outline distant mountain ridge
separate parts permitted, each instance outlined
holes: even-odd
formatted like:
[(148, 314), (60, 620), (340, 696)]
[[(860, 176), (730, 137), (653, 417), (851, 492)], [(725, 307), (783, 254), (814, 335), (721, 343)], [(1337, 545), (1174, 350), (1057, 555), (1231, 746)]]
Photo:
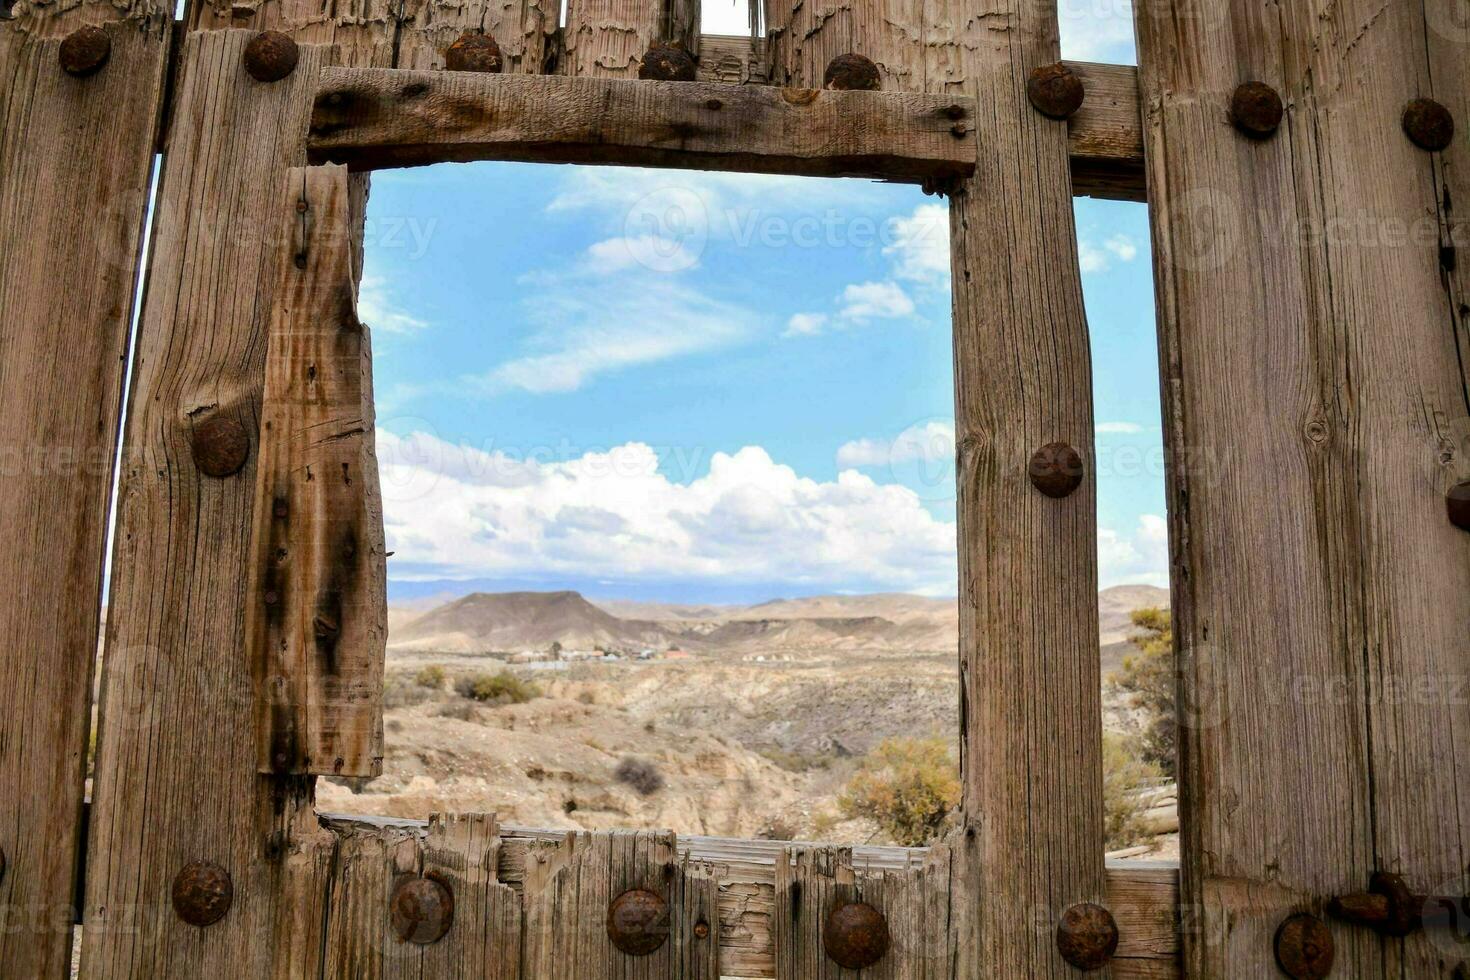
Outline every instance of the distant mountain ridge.
[[(626, 651), (680, 647), (707, 653), (748, 654), (782, 647), (814, 650), (949, 651), (958, 645), (958, 611), (955, 599), (938, 599), (908, 594), (832, 595), (772, 600), (751, 605), (676, 604), (622, 600), (589, 600), (575, 591), (545, 592), (472, 593), (415, 616), (402, 611), (391, 620), (390, 647), (397, 650), (473, 654), (550, 649), (554, 642), (567, 650), (613, 649)], [(1099, 617), (1103, 646), (1125, 642), (1132, 609), (1168, 605), (1168, 590), (1146, 585), (1122, 585), (1099, 593)]]

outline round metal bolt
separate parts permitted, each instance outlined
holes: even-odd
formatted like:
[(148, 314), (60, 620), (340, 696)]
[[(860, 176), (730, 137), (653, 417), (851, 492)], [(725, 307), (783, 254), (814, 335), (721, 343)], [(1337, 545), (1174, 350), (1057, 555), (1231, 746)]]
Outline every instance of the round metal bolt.
[(1274, 941), (1275, 954), (1278, 965), (1283, 972), (1294, 980), (1322, 980), (1331, 973), (1335, 952), (1334, 941), (1328, 926), (1314, 915), (1299, 913), (1287, 918), (1278, 929)]
[(99, 71), (109, 60), (111, 45), (110, 36), (102, 27), (88, 25), (79, 28), (68, 35), (60, 44), (58, 56), (60, 67), (69, 75), (80, 78), (92, 75)]
[(875, 91), (881, 89), (881, 76), (875, 63), (863, 55), (852, 53), (835, 56), (826, 67), (823, 78), (824, 88), (836, 90), (852, 90)]
[(1038, 491), (1051, 498), (1063, 498), (1075, 491), (1082, 481), (1084, 472), (1081, 456), (1075, 449), (1065, 442), (1052, 442), (1036, 450), (1029, 463), (1028, 472), (1031, 482)]
[(645, 889), (631, 889), (621, 894), (610, 904), (606, 922), (606, 929), (609, 939), (618, 950), (629, 956), (643, 956), (651, 954), (665, 944), (670, 930), (669, 909), (665, 900), (657, 894)]
[(398, 882), (390, 900), (390, 918), (393, 931), (400, 941), (426, 945), (436, 942), (446, 934), (453, 923), (455, 903), (452, 892), (446, 884), (434, 877), (405, 877)]
[(295, 40), (279, 31), (265, 31), (253, 38), (246, 47), (244, 54), (244, 65), (248, 73), (256, 80), (265, 83), (275, 82), (285, 78), (293, 72), (299, 62), (299, 50)]
[(1027, 96), (1033, 107), (1044, 115), (1056, 119), (1067, 119), (1083, 105), (1085, 93), (1082, 81), (1062, 62), (1034, 68), (1029, 75), (1026, 86)]
[(195, 861), (184, 866), (174, 880), (171, 894), (173, 906), (178, 917), (186, 923), (198, 927), (206, 927), (220, 920), (228, 913), (233, 901), (233, 885), (229, 873), (217, 864), (205, 861)]
[(503, 61), (501, 50), (492, 35), (478, 32), (466, 32), (450, 45), (445, 55), (447, 71), (466, 71), (486, 73), (498, 73), (502, 71)]
[(890, 946), (890, 936), (885, 916), (870, 904), (858, 902), (838, 905), (828, 914), (823, 931), (823, 942), (826, 954), (843, 969), (860, 970), (875, 964), (885, 956)]
[(1446, 505), (1447, 515), (1451, 523), (1463, 530), (1470, 531), (1470, 480), (1455, 485), (1446, 492)]
[(1253, 81), (1240, 84), (1233, 92), (1230, 107), (1230, 119), (1238, 131), (1252, 138), (1263, 139), (1273, 134), (1281, 123), (1284, 113), (1284, 108), (1281, 98), (1274, 88), (1262, 82)]
[(645, 80), (682, 81), (694, 81), (696, 76), (696, 66), (694, 60), (682, 47), (673, 44), (660, 43), (652, 45), (644, 56), (639, 66), (638, 77)]
[(1402, 118), (1402, 126), (1405, 133), (1416, 146), (1427, 151), (1441, 151), (1450, 146), (1454, 133), (1454, 122), (1452, 114), (1445, 106), (1431, 99), (1415, 99), (1406, 104)]
[(249, 455), (250, 443), (244, 428), (232, 418), (221, 415), (213, 415), (194, 428), (191, 435), (191, 453), (197, 467), (205, 475), (216, 478), (225, 478), (238, 473), (243, 467)]
[(1085, 971), (1100, 969), (1108, 963), (1116, 952), (1119, 940), (1119, 932), (1115, 921), (1108, 908), (1092, 903), (1079, 903), (1067, 909), (1059, 922), (1056, 933), (1056, 941), (1060, 954), (1073, 967)]
[(701, 921), (696, 923), (694, 930), (694, 934), (696, 938), (702, 940), (708, 938), (710, 932), (710, 928), (707, 922)]

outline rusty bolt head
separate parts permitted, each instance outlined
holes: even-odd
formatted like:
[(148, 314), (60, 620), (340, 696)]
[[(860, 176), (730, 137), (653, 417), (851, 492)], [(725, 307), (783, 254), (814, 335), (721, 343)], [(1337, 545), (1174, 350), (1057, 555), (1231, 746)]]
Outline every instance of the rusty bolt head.
[(398, 881), (390, 901), (390, 917), (393, 932), (401, 942), (411, 942), (421, 945), (428, 945), (438, 941), (447, 933), (453, 922), (455, 905), (452, 891), (444, 882), (435, 877), (408, 876)]
[(1470, 531), (1470, 481), (1458, 483), (1450, 488), (1446, 495), (1446, 504), (1447, 514), (1451, 523), (1463, 530)]
[(1115, 920), (1107, 908), (1093, 903), (1079, 903), (1067, 909), (1059, 922), (1056, 933), (1056, 941), (1060, 954), (1073, 967), (1085, 971), (1100, 969), (1110, 961), (1118, 946), (1119, 933)]
[(874, 62), (865, 56), (854, 53), (848, 53), (835, 56), (826, 67), (823, 78), (825, 88), (835, 90), (875, 91), (881, 89), (881, 76), (878, 68)]
[(627, 956), (642, 956), (652, 954), (666, 942), (670, 929), (670, 913), (666, 901), (656, 893), (645, 889), (631, 889), (618, 896), (609, 906), (606, 923), (607, 935), (614, 946)]
[(710, 931), (710, 927), (708, 923), (704, 921), (698, 921), (694, 927), (694, 934), (696, 938), (702, 940), (708, 938)]
[(1026, 86), (1028, 99), (1036, 110), (1053, 119), (1067, 119), (1083, 105), (1085, 93), (1082, 81), (1064, 64), (1059, 62), (1034, 68), (1029, 75)]
[(1063, 442), (1053, 442), (1040, 447), (1031, 458), (1028, 469), (1030, 480), (1035, 488), (1048, 497), (1063, 498), (1075, 491), (1082, 481), (1084, 472), (1082, 458), (1074, 448)]
[(852, 970), (864, 969), (880, 961), (889, 950), (890, 936), (885, 916), (870, 904), (858, 902), (850, 902), (836, 906), (829, 914), (824, 925), (823, 942), (827, 955), (842, 968)]
[(1276, 960), (1282, 971), (1294, 980), (1322, 980), (1330, 974), (1335, 954), (1334, 940), (1328, 926), (1314, 915), (1299, 913), (1288, 917), (1277, 930), (1274, 942)]
[(234, 475), (242, 469), (249, 455), (249, 439), (244, 429), (237, 421), (227, 416), (217, 414), (208, 418), (194, 428), (191, 435), (191, 452), (196, 465), (201, 472), (210, 477), (223, 478)]
[(296, 68), (299, 58), (299, 48), (292, 38), (278, 31), (265, 31), (253, 38), (246, 47), (244, 55), (244, 64), (247, 72), (256, 80), (265, 83), (276, 82), (289, 76)]
[(493, 36), (479, 32), (466, 32), (450, 45), (445, 55), (446, 69), (452, 71), (466, 71), (486, 73), (498, 73), (502, 71), (503, 61), (501, 50)]
[(231, 877), (225, 869), (211, 862), (197, 861), (185, 865), (175, 878), (172, 888), (172, 903), (178, 917), (187, 924), (202, 928), (217, 922), (227, 914), (233, 902), (233, 887)]
[(1253, 81), (1242, 83), (1233, 91), (1230, 107), (1230, 119), (1238, 131), (1253, 139), (1263, 139), (1273, 134), (1281, 123), (1284, 113), (1284, 108), (1281, 98), (1274, 88), (1262, 82)]
[(646, 80), (681, 81), (694, 81), (696, 76), (696, 66), (694, 60), (681, 46), (667, 43), (656, 43), (646, 52), (639, 66), (638, 78)]
[(79, 28), (68, 35), (60, 44), (58, 56), (60, 66), (69, 75), (80, 78), (95, 74), (106, 64), (110, 56), (111, 43), (109, 34), (101, 27), (88, 25)]
[(1450, 146), (1454, 133), (1454, 122), (1452, 114), (1445, 106), (1431, 99), (1415, 99), (1406, 104), (1402, 117), (1402, 126), (1405, 133), (1416, 146), (1427, 151), (1441, 151)]

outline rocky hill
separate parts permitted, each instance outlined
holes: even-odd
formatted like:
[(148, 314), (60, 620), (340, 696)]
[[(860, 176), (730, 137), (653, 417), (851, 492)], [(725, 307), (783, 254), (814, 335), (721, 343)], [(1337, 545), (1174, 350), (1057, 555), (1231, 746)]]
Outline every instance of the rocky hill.
[(389, 635), (393, 649), (462, 653), (513, 652), (523, 650), (549, 650), (554, 642), (566, 649), (589, 650), (599, 647), (625, 649), (664, 648), (677, 642), (678, 633), (655, 622), (618, 618), (586, 601), (578, 592), (553, 592), (475, 593), (451, 601), (409, 621)]

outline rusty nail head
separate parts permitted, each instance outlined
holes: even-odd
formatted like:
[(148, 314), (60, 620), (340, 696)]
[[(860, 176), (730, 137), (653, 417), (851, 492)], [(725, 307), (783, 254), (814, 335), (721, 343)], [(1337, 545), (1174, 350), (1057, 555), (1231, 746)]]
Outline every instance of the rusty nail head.
[(1424, 924), (1422, 912), (1428, 900), (1414, 894), (1400, 875), (1376, 871), (1371, 878), (1369, 892), (1345, 895), (1334, 898), (1328, 905), (1328, 912), (1335, 917), (1356, 925), (1367, 926), (1387, 935), (1403, 938), (1416, 931)]
[(1440, 151), (1450, 146), (1454, 133), (1454, 122), (1452, 114), (1445, 106), (1431, 99), (1414, 99), (1405, 106), (1402, 117), (1402, 126), (1405, 133), (1416, 146), (1429, 151)]
[(709, 936), (710, 928), (707, 922), (703, 921), (698, 921), (694, 928), (694, 934), (697, 939), (705, 939)]
[(466, 71), (486, 73), (498, 73), (502, 71), (503, 61), (501, 50), (492, 35), (479, 32), (466, 32), (450, 45), (445, 54), (446, 69), (452, 71)]
[(295, 40), (279, 31), (265, 31), (255, 36), (246, 47), (244, 55), (244, 64), (247, 71), (257, 81), (268, 83), (278, 81), (290, 75), (296, 67), (299, 59), (299, 50)]
[(1083, 105), (1085, 93), (1081, 79), (1062, 62), (1035, 67), (1029, 75), (1026, 85), (1028, 99), (1036, 110), (1053, 119), (1067, 119)]
[(433, 876), (424, 877), (406, 876), (397, 883), (390, 901), (390, 918), (394, 933), (400, 941), (426, 945), (436, 942), (447, 933), (453, 922), (455, 905), (452, 891), (443, 881)]
[(717, 111), (721, 109), (723, 105), (722, 100), (715, 98), (711, 98), (706, 101), (705, 106), (709, 111)]
[(175, 878), (172, 888), (172, 903), (178, 917), (187, 924), (202, 928), (217, 922), (227, 914), (233, 902), (233, 885), (229, 873), (219, 865), (205, 861), (195, 861), (184, 866)]
[(647, 50), (639, 66), (638, 77), (645, 80), (680, 81), (694, 81), (696, 76), (696, 67), (693, 58), (679, 45), (667, 43), (656, 43)]
[(1446, 493), (1446, 502), (1447, 514), (1451, 523), (1463, 530), (1470, 531), (1470, 480), (1455, 485)]
[(1053, 442), (1043, 446), (1034, 453), (1030, 461), (1028, 471), (1033, 486), (1044, 495), (1054, 498), (1063, 498), (1075, 491), (1082, 481), (1084, 471), (1081, 457), (1075, 449), (1065, 442)]
[(609, 906), (606, 923), (606, 929), (609, 939), (617, 949), (629, 956), (646, 956), (658, 950), (667, 940), (670, 928), (670, 915), (668, 905), (660, 895), (645, 889), (632, 889), (622, 893)]
[(1262, 82), (1252, 81), (1240, 84), (1233, 92), (1230, 107), (1230, 119), (1238, 131), (1252, 138), (1263, 139), (1273, 134), (1281, 123), (1284, 113), (1284, 107), (1281, 98), (1274, 88)]
[(110, 55), (111, 42), (108, 33), (100, 27), (88, 25), (79, 28), (68, 35), (60, 44), (58, 56), (60, 66), (69, 75), (80, 78), (96, 74), (107, 62)]
[(854, 90), (875, 91), (881, 89), (881, 75), (875, 63), (863, 55), (852, 53), (835, 56), (826, 67), (823, 78), (824, 88), (836, 90)]
[(1330, 974), (1335, 954), (1334, 940), (1329, 928), (1322, 920), (1311, 914), (1298, 913), (1288, 917), (1277, 930), (1274, 941), (1276, 960), (1282, 971), (1294, 980), (1322, 980)]
[(194, 428), (191, 435), (191, 452), (196, 465), (201, 472), (210, 477), (223, 478), (233, 475), (242, 469), (249, 455), (249, 439), (243, 427), (235, 420), (226, 416), (217, 414), (208, 418)]
[(1056, 941), (1059, 952), (1068, 963), (1079, 970), (1088, 971), (1099, 969), (1110, 961), (1116, 951), (1119, 940), (1119, 932), (1113, 916), (1105, 907), (1092, 903), (1079, 903), (1068, 908), (1062, 916), (1056, 931)]
[(827, 955), (843, 969), (862, 970), (876, 963), (887, 954), (890, 944), (890, 936), (885, 916), (870, 904), (859, 902), (849, 902), (837, 906), (828, 914), (823, 931), (823, 942)]

